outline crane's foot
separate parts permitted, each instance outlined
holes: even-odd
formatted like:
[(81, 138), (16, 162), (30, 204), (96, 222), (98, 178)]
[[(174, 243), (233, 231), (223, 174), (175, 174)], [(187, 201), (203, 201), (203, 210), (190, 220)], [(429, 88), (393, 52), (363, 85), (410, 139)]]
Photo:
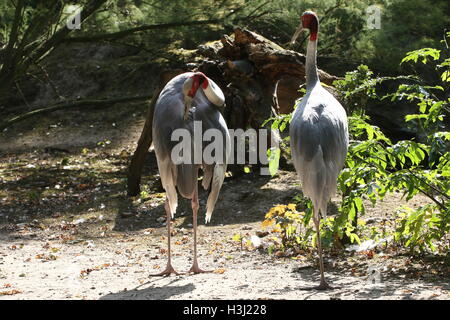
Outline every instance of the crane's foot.
[(314, 287), (315, 290), (330, 290), (334, 289), (333, 287), (328, 284), (324, 279), (319, 285), (319, 286)]
[(203, 273), (210, 273), (214, 271), (212, 270), (206, 270), (200, 269), (197, 263), (194, 263), (190, 269), (189, 269), (188, 273), (192, 273), (196, 274)]
[(318, 286), (308, 287), (300, 288), (300, 290), (304, 290), (308, 291), (315, 290), (322, 290), (320, 291), (327, 290), (331, 290), (340, 288), (338, 287), (334, 287), (330, 286), (327, 282), (323, 281), (321, 281), (321, 282)]
[(157, 274), (153, 274), (149, 275), (152, 277), (157, 276), (164, 276), (166, 277), (172, 275), (170, 274), (180, 275), (180, 273), (176, 271), (175, 270), (172, 266), (171, 264), (168, 264), (165, 270)]

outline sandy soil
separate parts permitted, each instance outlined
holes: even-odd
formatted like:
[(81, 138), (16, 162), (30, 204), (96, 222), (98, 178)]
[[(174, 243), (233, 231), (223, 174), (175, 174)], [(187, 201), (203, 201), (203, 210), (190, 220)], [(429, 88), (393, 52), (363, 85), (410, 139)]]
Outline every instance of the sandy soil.
[[(0, 282), (3, 292), (18, 290), (17, 294), (1, 296), (1, 299), (449, 299), (448, 279), (421, 280), (410, 278), (406, 275), (394, 276), (381, 274), (380, 282), (374, 284), (367, 280), (367, 264), (355, 262), (349, 268), (342, 265), (333, 268), (332, 259), (327, 259), (327, 277), (337, 289), (324, 292), (303, 289), (315, 285), (318, 278), (318, 272), (316, 266), (296, 260), (273, 258), (255, 251), (251, 252), (240, 251), (238, 247), (226, 243), (225, 235), (230, 227), (202, 227), (202, 234), (200, 262), (205, 269), (213, 269), (216, 273), (174, 276), (162, 278), (149, 278), (149, 275), (164, 267), (166, 257), (160, 252), (164, 242), (158, 237), (147, 236), (142, 232), (75, 244), (63, 244), (57, 240), (17, 239), (9, 242), (3, 236), (0, 252)], [(191, 253), (189, 244), (175, 245), (174, 267), (180, 271), (188, 270)], [(207, 250), (220, 239), (228, 248), (208, 254)], [(372, 263), (380, 268), (392, 263), (387, 260), (375, 259)]]
[[(326, 252), (326, 275), (336, 289), (323, 292), (305, 289), (317, 284), (319, 275), (314, 249), (302, 253), (268, 254), (267, 248), (271, 234), (261, 238), (262, 249), (232, 239), (237, 234), (247, 239), (263, 230), (261, 223), (266, 212), (276, 204), (287, 204), (300, 192), (295, 173), (288, 170), (271, 179), (252, 174), (226, 180), (210, 225), (203, 225), (204, 211), (200, 210), (199, 260), (202, 268), (215, 271), (207, 274), (173, 276), (165, 278), (148, 277), (166, 266), (166, 229), (164, 225), (163, 193), (159, 185), (154, 157), (150, 155), (144, 174), (143, 185), (148, 195), (129, 199), (125, 194), (125, 175), (127, 163), (141, 129), (143, 109), (136, 109), (135, 120), (128, 126), (96, 123), (87, 119), (76, 129), (79, 135), (67, 131), (68, 123), (20, 132), (13, 128), (3, 135), (2, 145), (4, 153), (0, 156), (1, 199), (0, 214), (0, 299), (450, 299), (449, 262), (429, 256), (412, 258), (403, 253), (376, 247), (371, 254), (343, 251), (339, 253)], [(192, 221), (189, 201), (182, 199), (173, 224), (173, 265), (179, 272), (188, 270), (192, 261)], [(378, 221), (392, 218), (396, 208), (405, 202), (395, 193), (367, 211), (364, 220)], [(426, 202), (425, 198), (419, 196), (408, 203), (413, 206)], [(67, 148), (70, 153), (44, 150), (48, 147)], [(59, 122), (58, 115), (53, 115), (46, 120), (46, 125)], [(203, 209), (207, 194), (203, 191), (200, 196)], [(111, 145), (96, 145), (106, 139), (112, 141)]]

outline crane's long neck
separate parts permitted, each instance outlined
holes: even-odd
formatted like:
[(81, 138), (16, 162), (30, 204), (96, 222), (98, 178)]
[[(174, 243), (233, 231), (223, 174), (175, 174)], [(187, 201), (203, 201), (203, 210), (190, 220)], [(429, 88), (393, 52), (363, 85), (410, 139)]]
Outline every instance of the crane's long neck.
[(319, 80), (317, 69), (317, 63), (316, 59), (317, 51), (317, 38), (314, 40), (309, 39), (307, 48), (305, 73), (306, 77), (306, 84), (307, 90), (313, 88)]

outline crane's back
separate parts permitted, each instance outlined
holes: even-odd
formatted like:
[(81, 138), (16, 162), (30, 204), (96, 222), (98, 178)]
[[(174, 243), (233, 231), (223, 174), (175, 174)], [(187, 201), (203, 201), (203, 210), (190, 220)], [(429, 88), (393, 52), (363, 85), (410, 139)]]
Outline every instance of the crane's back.
[[(204, 163), (194, 163), (194, 153), (201, 150), (202, 155), (205, 148), (210, 142), (202, 140), (203, 133), (210, 129), (215, 129), (219, 130), (223, 138), (222, 153), (223, 154), (222, 163), (226, 164), (226, 160), (229, 150), (230, 139), (228, 129), (225, 121), (219, 110), (208, 100), (202, 90), (198, 90), (192, 102), (192, 107), (189, 111), (189, 116), (187, 120), (184, 119), (184, 95), (182, 89), (184, 82), (194, 73), (185, 73), (175, 77), (169, 81), (161, 92), (155, 106), (153, 124), (153, 141), (159, 169), (163, 186), (169, 183), (173, 183), (184, 197), (190, 198), (197, 182), (198, 168), (201, 166), (205, 167)], [(172, 141), (172, 135), (175, 129), (185, 129), (189, 134), (191, 141), (191, 158), (186, 163), (180, 164), (175, 164), (171, 158), (172, 150), (180, 141)], [(198, 121), (196, 127), (201, 126), (200, 136), (201, 146), (196, 146), (199, 140), (194, 138), (194, 121)]]
[(336, 191), (336, 181), (340, 171), (344, 165), (348, 147), (348, 129), (346, 112), (337, 100), (318, 83), (307, 94), (298, 104), (293, 116), (290, 126), (291, 149), (294, 165), (301, 179), (304, 194), (311, 198), (315, 207), (325, 215), (327, 202)]

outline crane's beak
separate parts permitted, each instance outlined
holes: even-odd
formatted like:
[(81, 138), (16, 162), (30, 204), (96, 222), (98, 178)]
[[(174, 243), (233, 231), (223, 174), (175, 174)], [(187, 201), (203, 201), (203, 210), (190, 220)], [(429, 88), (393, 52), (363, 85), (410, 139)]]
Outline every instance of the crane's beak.
[(190, 92), (192, 88), (194, 82), (192, 77), (190, 77), (183, 83), (183, 87), (184, 103), (184, 114), (183, 116), (184, 120), (187, 120), (189, 113), (189, 109), (190, 109), (192, 105), (193, 97)]
[(189, 111), (192, 105), (192, 100), (193, 100), (190, 96), (186, 95), (185, 98), (185, 99), (184, 118), (183, 116), (184, 120), (186, 120), (188, 119)]
[(291, 40), (290, 44), (293, 45), (302, 31), (303, 29), (302, 23), (300, 23), (299, 27), (298, 27), (293, 36)]

